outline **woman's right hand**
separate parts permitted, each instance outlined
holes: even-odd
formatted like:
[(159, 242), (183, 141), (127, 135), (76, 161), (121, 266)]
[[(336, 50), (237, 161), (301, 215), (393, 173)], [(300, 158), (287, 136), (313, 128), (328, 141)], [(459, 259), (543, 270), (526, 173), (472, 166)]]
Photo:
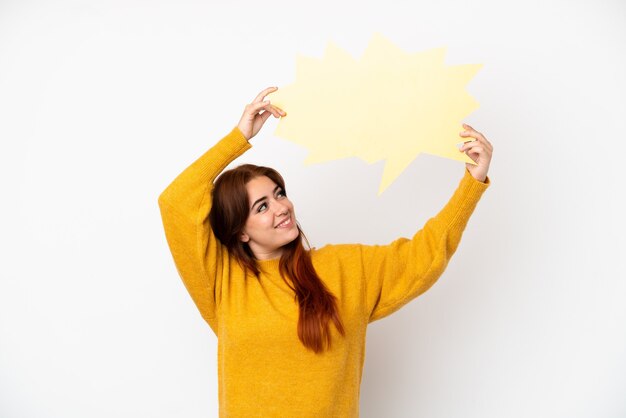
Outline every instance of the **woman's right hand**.
[(265, 96), (277, 90), (279, 87), (269, 87), (259, 93), (252, 103), (246, 105), (244, 112), (238, 124), (238, 127), (246, 138), (248, 141), (257, 134), (270, 115), (273, 115), (278, 118), (287, 114), (277, 107), (271, 104), (269, 100), (264, 101)]

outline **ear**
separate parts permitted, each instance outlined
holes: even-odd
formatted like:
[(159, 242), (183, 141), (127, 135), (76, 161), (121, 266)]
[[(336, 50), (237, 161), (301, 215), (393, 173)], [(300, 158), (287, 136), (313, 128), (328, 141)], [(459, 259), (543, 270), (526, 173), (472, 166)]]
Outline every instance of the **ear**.
[(247, 242), (251, 239), (250, 238), (245, 232), (241, 232), (240, 236), (240, 240), (243, 242)]

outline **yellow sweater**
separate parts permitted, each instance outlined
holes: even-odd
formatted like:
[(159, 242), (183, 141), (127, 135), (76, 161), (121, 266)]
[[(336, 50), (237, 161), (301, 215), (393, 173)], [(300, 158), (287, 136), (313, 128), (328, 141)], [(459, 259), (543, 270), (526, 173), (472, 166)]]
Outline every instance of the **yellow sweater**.
[(261, 271), (259, 280), (251, 276), (244, 280), (243, 270), (212, 233), (208, 219), (211, 204), (210, 193), (214, 180), (228, 164), (252, 147), (236, 126), (231, 132), (189, 166), (163, 191), (158, 200), (166, 236), (178, 272), (203, 317), (218, 337), (218, 385), (220, 417), (307, 418), (337, 417), (341, 418), (358, 417), (360, 385), (365, 353), (366, 331), (368, 323), (391, 314), (430, 288), (442, 273), (458, 245), (467, 222), (482, 194), (491, 183), (488, 177), (484, 183), (473, 178), (467, 170), (450, 200), (441, 211), (410, 239), (400, 238), (387, 245), (368, 245), (352, 244), (328, 245), (311, 251), (313, 265), (328, 288), (338, 299), (338, 308), (346, 333), (343, 338), (331, 323), (332, 349), (318, 355), (305, 348), (297, 336), (298, 306), (293, 293), (279, 276), (278, 259), (258, 261)]

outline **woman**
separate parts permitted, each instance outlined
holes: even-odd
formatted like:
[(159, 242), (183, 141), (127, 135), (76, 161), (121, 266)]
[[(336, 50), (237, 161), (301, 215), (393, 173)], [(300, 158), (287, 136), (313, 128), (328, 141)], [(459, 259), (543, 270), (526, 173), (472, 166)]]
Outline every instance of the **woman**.
[(461, 147), (478, 165), (467, 164), (460, 184), (444, 208), (410, 239), (400, 238), (387, 245), (365, 245), (355, 244), (327, 245), (319, 249), (304, 249), (304, 234), (297, 223), (293, 203), (288, 199), (283, 178), (273, 169), (246, 164), (220, 174), (228, 164), (251, 147), (248, 141), (256, 135), (270, 116), (281, 117), (286, 113), (264, 99), (276, 87), (263, 90), (245, 109), (237, 126), (178, 176), (158, 198), (167, 240), (180, 276), (203, 317), (218, 337), (218, 384), (220, 417), (358, 417), (359, 391), (365, 354), (366, 329), (369, 323), (392, 313), (431, 287), (443, 272), (460, 241), (462, 233), (479, 199), (490, 183), (487, 174), (493, 148), (483, 135), (466, 125), (460, 136), (474, 139)]

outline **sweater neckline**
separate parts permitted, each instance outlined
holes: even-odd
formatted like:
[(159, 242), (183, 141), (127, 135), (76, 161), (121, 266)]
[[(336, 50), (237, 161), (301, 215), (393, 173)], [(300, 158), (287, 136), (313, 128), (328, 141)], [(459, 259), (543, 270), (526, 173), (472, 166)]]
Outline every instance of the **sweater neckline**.
[[(272, 259), (268, 259), (264, 260), (260, 259), (255, 259), (257, 266), (266, 270), (278, 270), (279, 268), (280, 261), (281, 257), (277, 257), (279, 258)], [(317, 249), (314, 247), (310, 250), (310, 254), (313, 254), (313, 251)]]
[(278, 269), (280, 261), (280, 256), (279, 258), (263, 260), (259, 259), (256, 260), (257, 265), (262, 268), (266, 269)]

